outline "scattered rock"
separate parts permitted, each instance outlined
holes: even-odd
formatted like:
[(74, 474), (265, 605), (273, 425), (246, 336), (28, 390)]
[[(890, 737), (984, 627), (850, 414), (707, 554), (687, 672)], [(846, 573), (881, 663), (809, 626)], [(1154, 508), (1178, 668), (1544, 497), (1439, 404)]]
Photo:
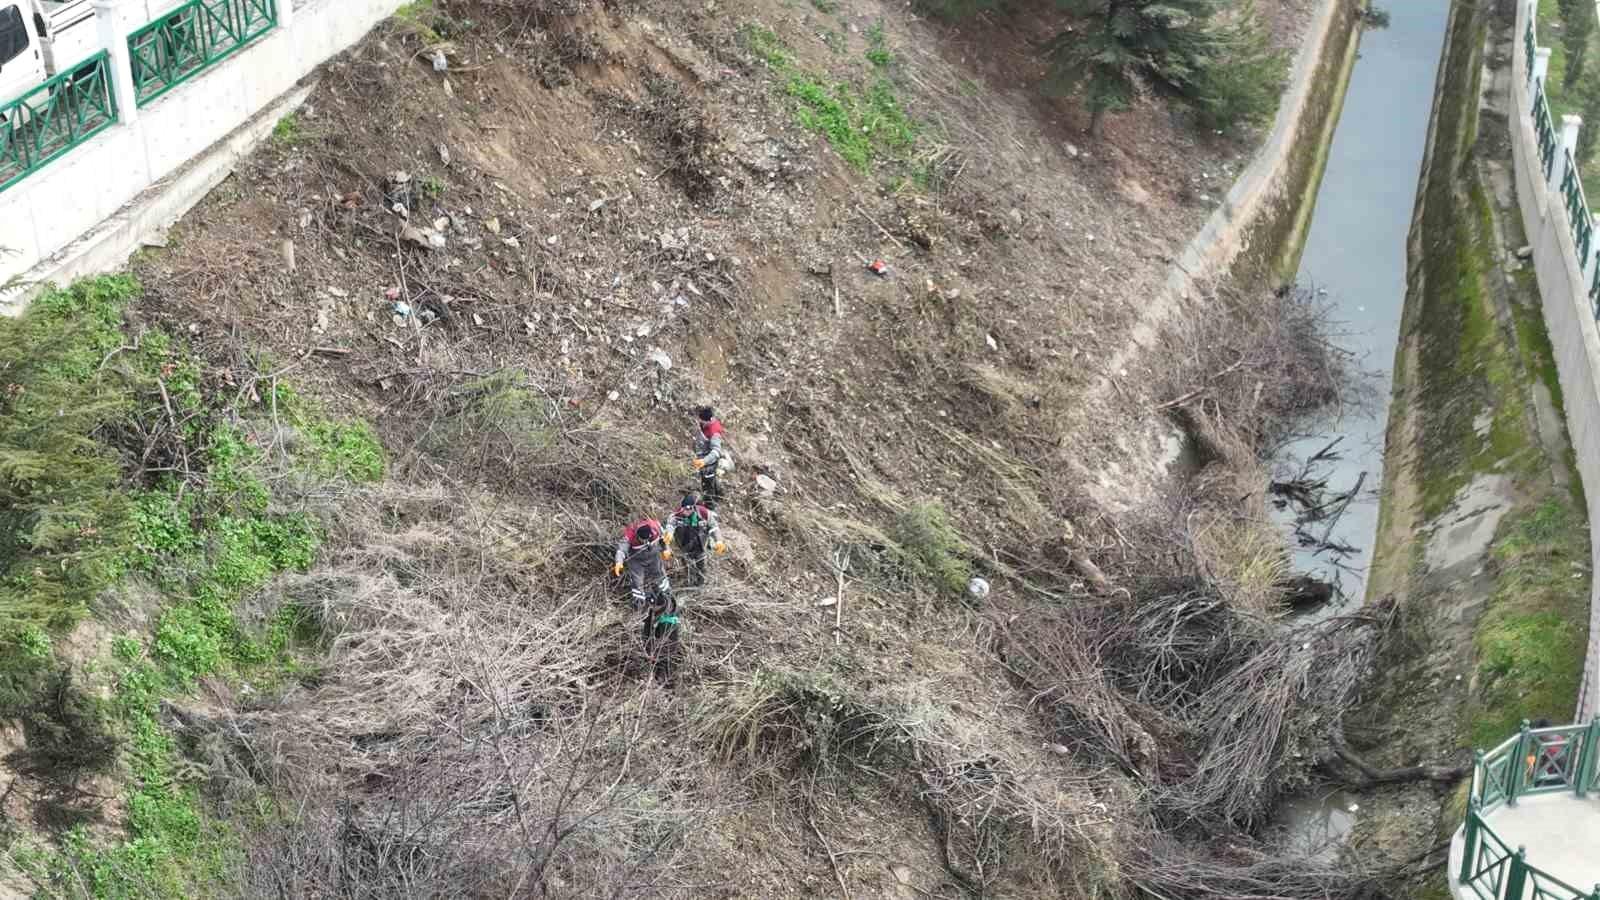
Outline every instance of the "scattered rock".
[(487, 231), (494, 235), (499, 235), (501, 232), (501, 223), (497, 217), (492, 217), (484, 221), (484, 226)]
[(415, 193), (413, 189), (411, 174), (403, 170), (397, 170), (390, 173), (387, 177), (385, 187), (385, 205), (404, 217), (415, 205)]
[(756, 487), (764, 494), (771, 495), (776, 492), (778, 485), (777, 481), (767, 475), (763, 474), (757, 476), (755, 480)]
[(280, 253), (285, 269), (290, 272), (296, 271), (296, 260), (295, 245), (293, 240), (286, 239), (281, 242), (280, 249)]
[(831, 607), (837, 604), (837, 598), (830, 596), (828, 597), (823, 597), (816, 602), (816, 607)]
[(673, 360), (664, 350), (656, 349), (650, 352), (647, 357), (664, 371), (670, 371), (673, 366)]
[(1523, 245), (1515, 251), (1516, 258), (1520, 260), (1527, 260), (1531, 258), (1533, 254), (1533, 248), (1529, 245)]
[(680, 228), (675, 232), (671, 229), (663, 230), (656, 238), (662, 250), (687, 250), (689, 244), (687, 228)]
[(408, 223), (402, 228), (400, 236), (402, 240), (425, 249), (434, 250), (443, 249), (446, 245), (446, 240), (443, 234), (432, 228), (419, 228)]

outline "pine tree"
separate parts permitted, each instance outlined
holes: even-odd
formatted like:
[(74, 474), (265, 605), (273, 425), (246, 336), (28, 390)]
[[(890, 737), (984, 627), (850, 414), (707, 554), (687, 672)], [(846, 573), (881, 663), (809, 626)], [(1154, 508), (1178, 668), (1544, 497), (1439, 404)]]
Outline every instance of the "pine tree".
[(1204, 117), (1227, 123), (1258, 117), (1263, 103), (1270, 112), (1282, 83), (1283, 60), (1269, 49), (1250, 5), (1233, 6), (1226, 0), (1056, 0), (1058, 6), (1081, 24), (1060, 33), (1045, 49), (1050, 63), (1049, 86), (1058, 93), (1081, 95), (1091, 112), (1090, 132), (1098, 135), (1104, 112), (1127, 109), (1142, 83), (1165, 89), (1198, 105)]
[(1580, 169), (1588, 165), (1594, 158), (1596, 149), (1600, 144), (1600, 86), (1592, 82), (1586, 86), (1584, 93), (1584, 104), (1582, 110), (1583, 126), (1580, 130), (1578, 142), (1575, 152)]
[(1586, 1), (1575, 5), (1570, 15), (1566, 17), (1566, 26), (1562, 38), (1566, 54), (1566, 67), (1563, 79), (1563, 87), (1569, 89), (1579, 83), (1583, 75), (1586, 61), (1586, 55), (1594, 25), (1596, 16), (1595, 5)]

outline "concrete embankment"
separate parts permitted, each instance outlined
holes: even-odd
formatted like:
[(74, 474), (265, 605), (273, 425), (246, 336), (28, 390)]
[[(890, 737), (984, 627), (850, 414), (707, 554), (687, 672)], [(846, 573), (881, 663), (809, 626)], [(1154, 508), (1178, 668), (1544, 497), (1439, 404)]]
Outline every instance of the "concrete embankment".
[[(1459, 757), (1463, 748), (1498, 743), (1524, 717), (1570, 718), (1574, 706), (1587, 634), (1589, 549), (1584, 502), (1574, 471), (1554, 359), (1536, 281), (1506, 248), (1523, 244), (1505, 123), (1510, 71), (1509, 22), (1488, 23), (1489, 13), (1471, 0), (1457, 0), (1452, 8), (1410, 239), (1407, 293), (1394, 371), (1379, 538), (1368, 597), (1398, 599), (1399, 625), (1387, 644), (1374, 693), (1346, 725), (1357, 750), (1388, 766)], [(1372, 844), (1402, 850), (1454, 829), (1460, 809), (1439, 803), (1431, 785), (1385, 787), (1365, 807), (1377, 813), (1363, 825)], [(1486, 32), (1492, 32), (1491, 53), (1484, 55)]]

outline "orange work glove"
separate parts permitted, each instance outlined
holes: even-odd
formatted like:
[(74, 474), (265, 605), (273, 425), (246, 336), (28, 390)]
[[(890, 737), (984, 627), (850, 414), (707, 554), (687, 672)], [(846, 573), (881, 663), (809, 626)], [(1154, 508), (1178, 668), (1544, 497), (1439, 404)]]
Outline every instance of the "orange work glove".
[(661, 553), (661, 559), (664, 561), (669, 561), (672, 559), (673, 555), (672, 551), (669, 549), (664, 549)]
[(621, 563), (615, 563), (612, 568), (613, 575), (620, 578), (623, 573), (625, 566)]
[(699, 458), (697, 458), (692, 461), (692, 468), (697, 471), (703, 469), (706, 464), (704, 460)]
[(718, 541), (714, 544), (713, 549), (716, 554), (725, 554), (727, 551), (727, 547), (725, 543), (721, 541)]

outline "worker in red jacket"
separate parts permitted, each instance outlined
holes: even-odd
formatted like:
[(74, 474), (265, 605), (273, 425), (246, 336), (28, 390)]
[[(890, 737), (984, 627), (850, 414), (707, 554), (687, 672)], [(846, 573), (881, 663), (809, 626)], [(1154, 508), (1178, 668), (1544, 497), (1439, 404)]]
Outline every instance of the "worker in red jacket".
[(724, 428), (711, 406), (701, 406), (694, 411), (698, 430), (695, 439), (692, 466), (700, 475), (702, 501), (707, 508), (715, 509), (721, 498), (718, 476), (721, 471), (732, 468), (731, 454), (724, 445)]
[(664, 563), (672, 558), (672, 551), (664, 539), (662, 526), (656, 519), (644, 518), (628, 526), (617, 544), (614, 557), (613, 574), (619, 577), (626, 575), (634, 608), (645, 611), (643, 638), (647, 646), (653, 648), (676, 634), (679, 623), (676, 604)]

